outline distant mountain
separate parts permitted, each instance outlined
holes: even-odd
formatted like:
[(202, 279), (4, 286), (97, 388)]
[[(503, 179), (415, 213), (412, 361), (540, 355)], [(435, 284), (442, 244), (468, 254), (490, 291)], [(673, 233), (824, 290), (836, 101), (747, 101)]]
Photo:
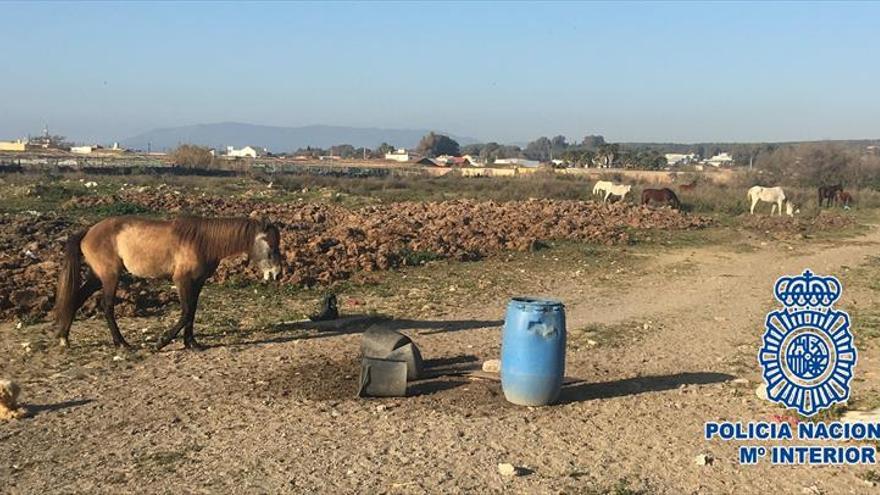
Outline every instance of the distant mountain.
[[(248, 145), (264, 147), (273, 152), (290, 152), (308, 146), (326, 148), (334, 145), (349, 144), (358, 147), (374, 148), (383, 142), (399, 147), (411, 148), (416, 146), (420, 139), (430, 130), (418, 129), (386, 129), (317, 125), (298, 127), (285, 127), (258, 125), (239, 123), (215, 123), (156, 129), (131, 137), (120, 142), (122, 146), (131, 149), (146, 150), (149, 146), (153, 151), (170, 150), (183, 143), (194, 144), (222, 149), (229, 145), (237, 147)], [(475, 143), (476, 139), (449, 135), (462, 145)]]

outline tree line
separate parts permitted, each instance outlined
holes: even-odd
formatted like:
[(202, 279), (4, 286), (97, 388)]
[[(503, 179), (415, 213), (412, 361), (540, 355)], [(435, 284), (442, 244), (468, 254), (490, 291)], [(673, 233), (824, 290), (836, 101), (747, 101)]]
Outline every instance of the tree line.
[[(539, 137), (523, 147), (492, 142), (461, 145), (448, 135), (432, 132), (423, 137), (414, 150), (416, 154), (428, 157), (469, 155), (486, 164), (491, 164), (499, 159), (520, 158), (546, 162), (561, 160), (564, 167), (608, 167), (630, 169), (659, 170), (667, 167), (664, 152), (693, 153), (702, 158), (708, 158), (724, 151), (730, 153), (739, 166), (747, 167), (757, 173), (762, 183), (790, 183), (808, 186), (842, 183), (850, 187), (880, 187), (880, 149), (875, 141), (792, 143), (706, 143), (689, 145), (648, 143), (608, 143), (602, 135), (587, 135), (579, 142), (569, 143), (564, 136)], [(290, 155), (314, 158), (331, 155), (346, 159), (359, 158), (384, 158), (385, 154), (395, 150), (394, 145), (383, 142), (373, 149), (343, 144), (327, 148), (309, 147), (298, 149)], [(171, 152), (171, 158), (175, 165), (192, 168), (209, 168), (218, 164), (209, 148), (186, 144)]]

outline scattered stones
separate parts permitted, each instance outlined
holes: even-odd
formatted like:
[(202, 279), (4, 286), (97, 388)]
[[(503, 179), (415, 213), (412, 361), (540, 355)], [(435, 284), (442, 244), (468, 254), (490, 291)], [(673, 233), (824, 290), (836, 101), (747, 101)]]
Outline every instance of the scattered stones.
[(0, 420), (8, 420), (21, 418), (27, 416), (27, 411), (24, 407), (19, 407), (18, 398), (20, 391), (19, 385), (9, 380), (4, 379), (0, 379)]
[(501, 364), (500, 360), (496, 359), (492, 359), (483, 362), (482, 367), (482, 371), (490, 373), (500, 373), (501, 368)]
[(757, 397), (762, 400), (767, 400), (768, 398), (766, 386), (766, 384), (762, 383), (756, 388), (755, 392)]
[(515, 466), (509, 463), (498, 463), (498, 471), (502, 476), (509, 477), (518, 476), (519, 470)]
[(731, 379), (731, 384), (737, 387), (746, 386), (750, 384), (749, 380), (745, 378), (736, 378), (732, 380)]

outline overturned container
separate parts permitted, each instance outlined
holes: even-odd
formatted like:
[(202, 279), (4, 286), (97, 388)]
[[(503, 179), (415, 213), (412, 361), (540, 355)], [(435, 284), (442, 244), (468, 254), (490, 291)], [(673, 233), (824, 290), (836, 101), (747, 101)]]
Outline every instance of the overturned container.
[(529, 406), (538, 406), (550, 404), (558, 398), (564, 378), (566, 341), (565, 316), (564, 305), (556, 300), (527, 297), (516, 297), (509, 302), (506, 313), (502, 338), (501, 371), (502, 388), (506, 399), (515, 404)]
[(370, 396), (381, 397), (402, 396), (406, 394), (406, 382), (419, 379), (423, 374), (423, 362), (421, 354), (418, 348), (410, 338), (396, 331), (379, 327), (373, 327), (364, 332), (361, 345), (361, 351), (363, 358), (361, 372), (360, 386), (358, 395), (362, 397)]
[(406, 395), (407, 379), (407, 364), (402, 361), (396, 361), (364, 357), (362, 361), (358, 397), (401, 397)]

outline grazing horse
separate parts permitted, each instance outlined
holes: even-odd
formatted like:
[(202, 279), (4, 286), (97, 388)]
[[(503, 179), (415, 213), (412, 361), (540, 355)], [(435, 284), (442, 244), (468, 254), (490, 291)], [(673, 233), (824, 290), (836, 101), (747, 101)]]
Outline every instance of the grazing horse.
[(643, 189), (641, 196), (641, 201), (642, 205), (647, 205), (652, 201), (671, 205), (674, 209), (680, 209), (680, 203), (675, 193), (670, 188), (663, 188), (661, 189)]
[[(128, 216), (106, 218), (84, 231), (70, 236), (65, 246), (64, 265), (59, 276), (54, 312), (57, 335), (60, 345), (67, 347), (69, 331), (76, 312), (93, 293), (102, 287), (102, 308), (115, 346), (129, 347), (119, 330), (114, 313), (115, 295), (120, 275), (124, 269), (135, 276), (145, 278), (171, 278), (178, 290), (182, 313), (178, 322), (158, 340), (157, 349), (166, 346), (184, 328), (184, 345), (189, 349), (198, 348), (193, 333), (194, 318), (200, 292), (205, 282), (214, 273), (221, 259), (246, 253), (263, 273), (264, 279), (277, 279), (281, 272), (280, 235), (278, 228), (264, 221), (241, 218), (224, 218), (212, 219), (185, 217), (167, 221)], [(82, 257), (91, 269), (85, 281), (81, 284)]]
[[(750, 214), (754, 214), (754, 209), (759, 201), (773, 203), (771, 210), (771, 216), (778, 207), (780, 217), (783, 213), (783, 205), (786, 201), (785, 195), (781, 187), (770, 187), (754, 186), (748, 190), (747, 198), (751, 201)], [(794, 206), (790, 204), (786, 211), (791, 217), (796, 212)]]
[(695, 189), (697, 184), (697, 180), (693, 180), (690, 184), (682, 184), (679, 188), (683, 191), (691, 191)]
[(605, 190), (605, 194), (603, 199), (603, 203), (607, 202), (609, 196), (616, 196), (620, 197), (621, 202), (625, 197), (631, 190), (632, 186), (630, 185), (620, 185), (614, 184), (609, 187)]
[(609, 188), (614, 184), (609, 181), (597, 181), (593, 189), (593, 195), (602, 194)]
[(853, 198), (850, 193), (845, 191), (841, 190), (837, 192), (836, 201), (840, 203), (844, 209), (849, 209), (852, 202), (853, 202)]
[[(786, 210), (786, 214), (791, 217), (800, 212), (799, 208), (790, 201), (786, 200), (785, 203)], [(771, 216), (778, 206), (775, 203), (771, 205)], [(782, 214), (780, 208), (780, 217)]]
[(837, 196), (839, 192), (843, 191), (841, 183), (834, 185), (824, 185), (818, 188), (818, 203), (820, 208), (823, 207), (823, 201), (825, 202), (825, 206), (831, 207), (833, 202), (835, 205), (837, 201)]

